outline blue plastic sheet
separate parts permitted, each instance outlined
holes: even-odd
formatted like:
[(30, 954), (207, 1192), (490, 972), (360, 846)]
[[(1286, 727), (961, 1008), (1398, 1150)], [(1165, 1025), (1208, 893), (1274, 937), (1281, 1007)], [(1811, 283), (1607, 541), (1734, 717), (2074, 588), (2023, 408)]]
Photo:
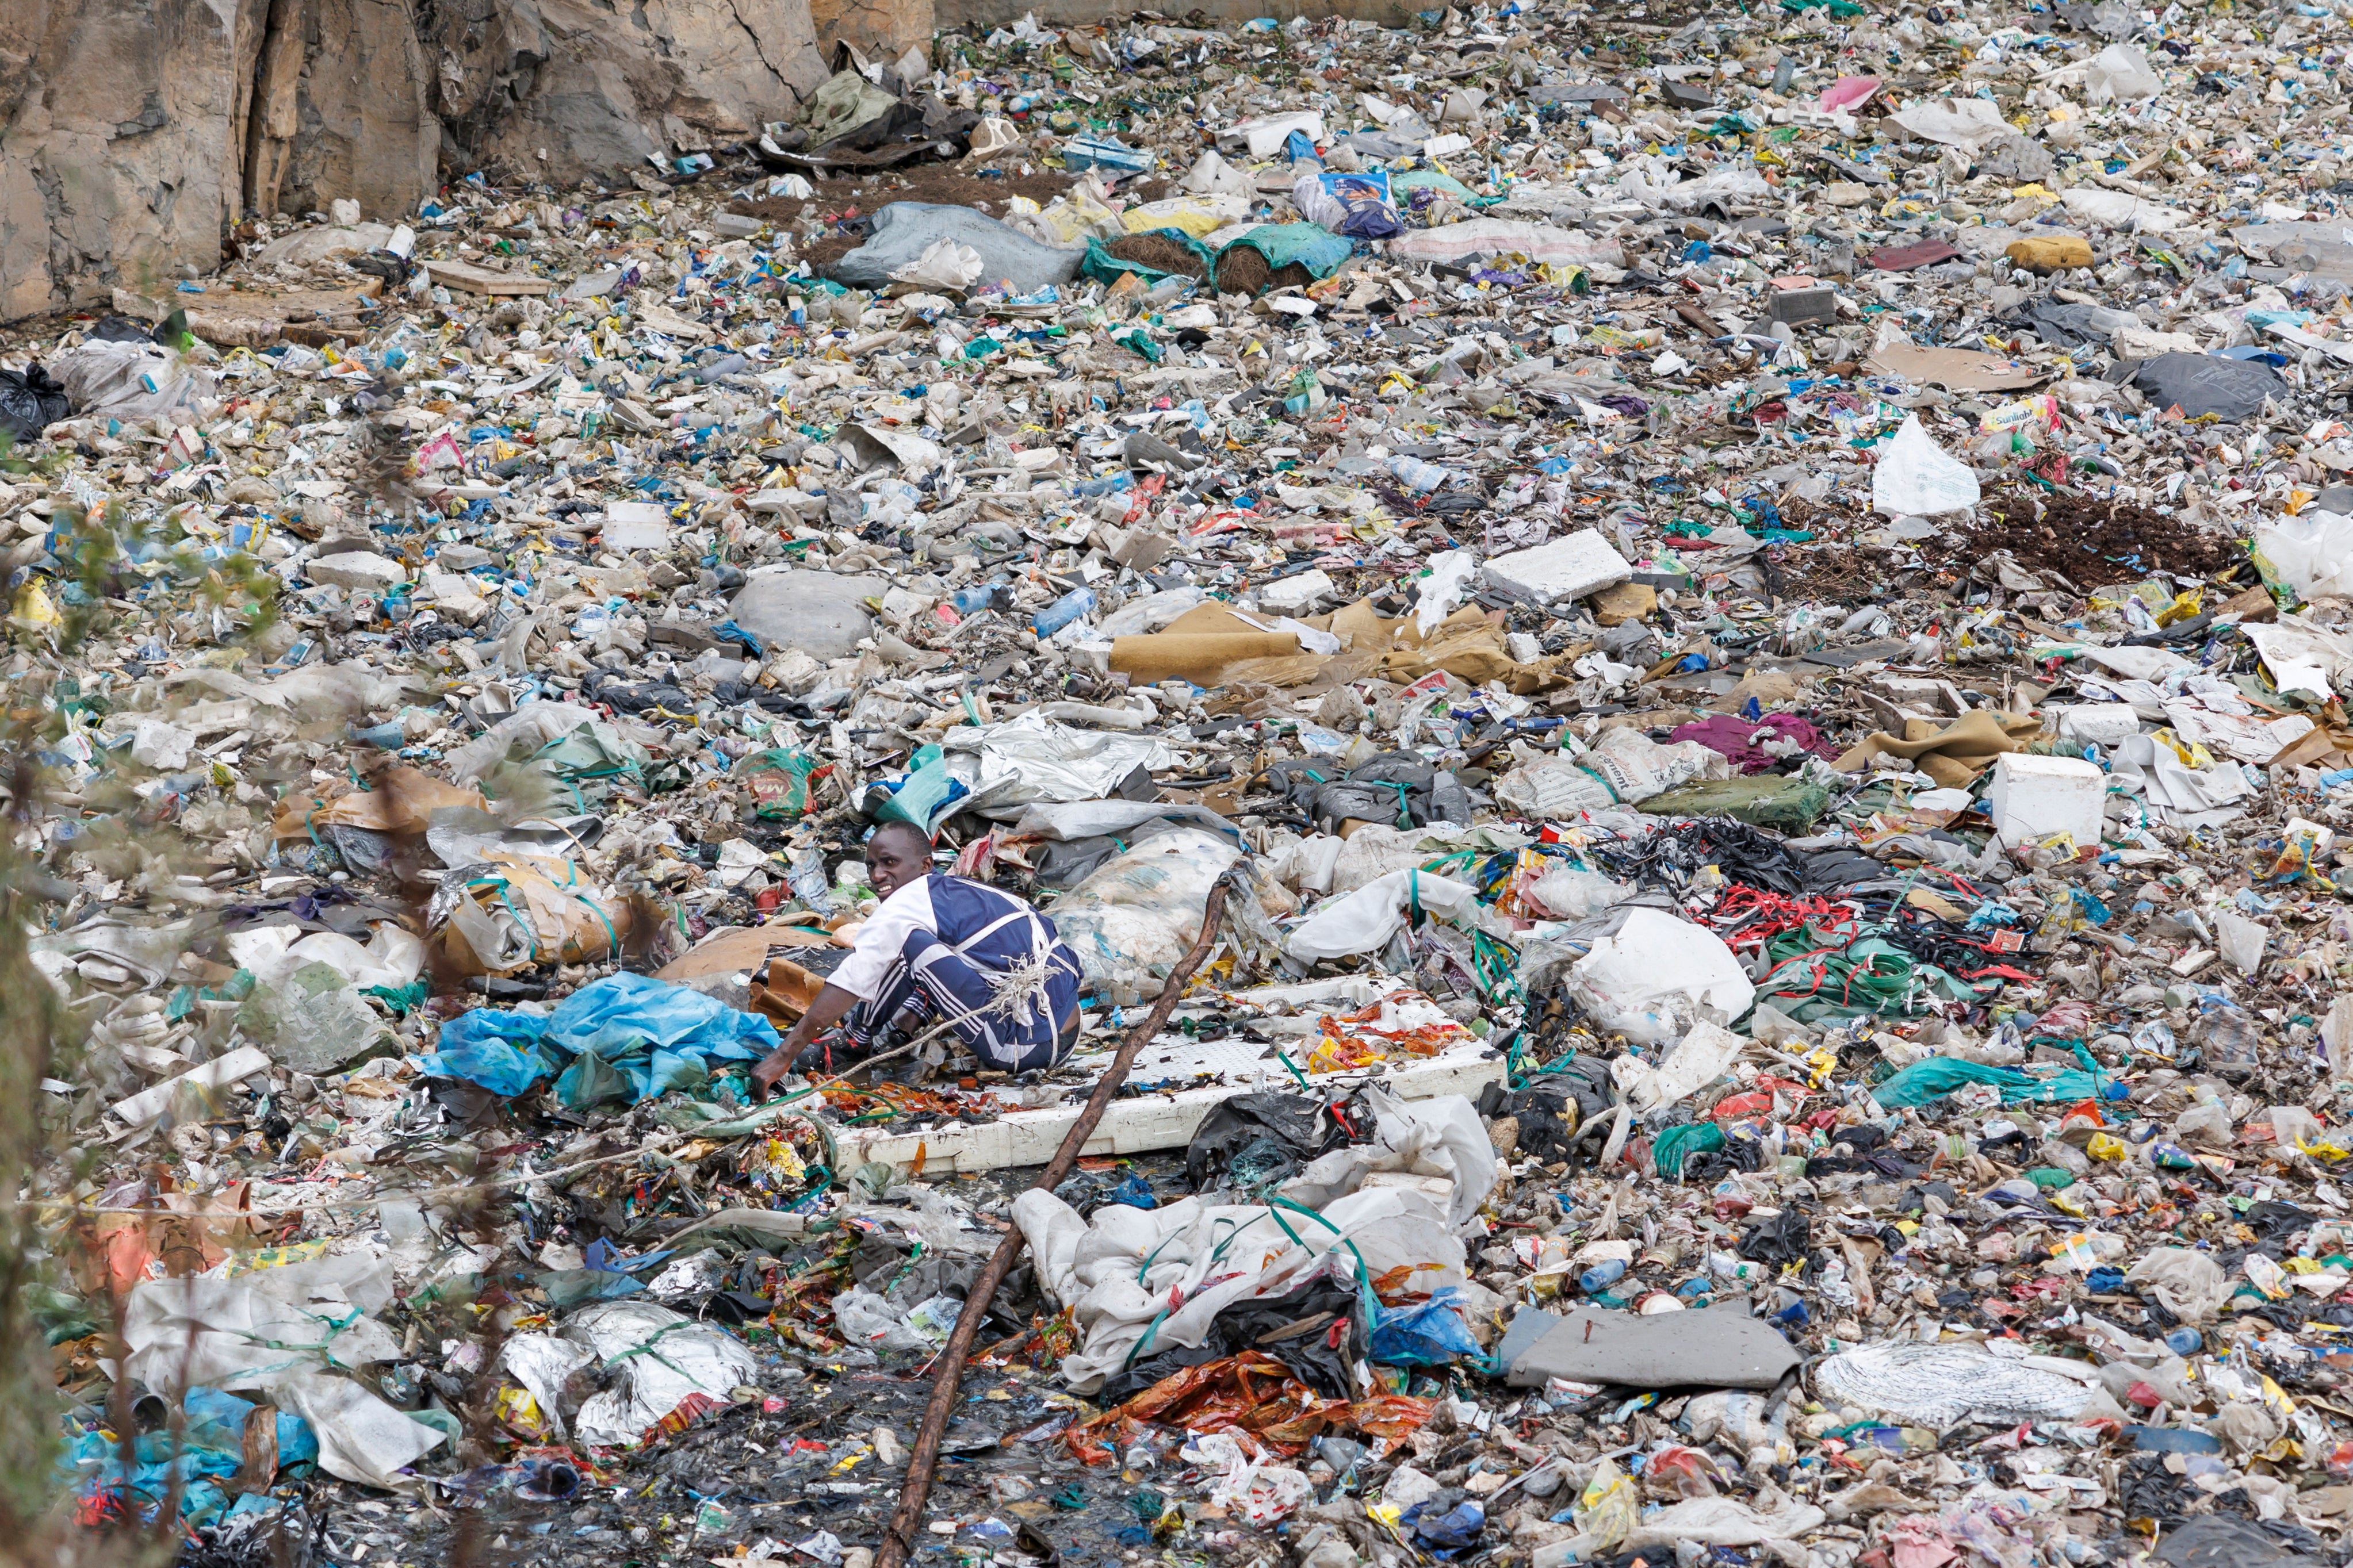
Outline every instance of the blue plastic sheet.
[(1150, 1210), (1157, 1207), (1157, 1199), (1143, 1178), (1130, 1171), (1104, 1201), (1108, 1204), (1128, 1206), (1142, 1210)]
[[(184, 1428), (176, 1436), (168, 1426), (136, 1436), (127, 1468), (121, 1442), (98, 1426), (74, 1435), (63, 1457), (85, 1509), (95, 1514), (102, 1510), (149, 1521), (176, 1483), (180, 1491), (180, 1521), (194, 1527), (216, 1521), (231, 1504), (222, 1481), (236, 1475), (243, 1464), (243, 1432), (256, 1404), (216, 1390), (199, 1386), (185, 1393)], [(315, 1435), (303, 1418), (280, 1410), (274, 1419), (280, 1468), (315, 1461), (319, 1451)]]
[(1461, 1312), (1462, 1295), (1458, 1287), (1447, 1286), (1433, 1293), (1427, 1302), (1405, 1308), (1379, 1310), (1370, 1333), (1368, 1359), (1378, 1365), (1430, 1366), (1450, 1363), (1458, 1359), (1479, 1359), (1484, 1354)]
[(544, 1076), (557, 1075), (556, 1094), (573, 1110), (616, 1100), (642, 1100), (670, 1089), (698, 1088), (723, 1063), (755, 1061), (782, 1043), (768, 1019), (735, 1009), (687, 987), (625, 972), (583, 986), (545, 1016), (479, 1008), (444, 1026), (437, 1049), (419, 1057), (420, 1069), (428, 1075), (462, 1079), (502, 1096), (519, 1095)]

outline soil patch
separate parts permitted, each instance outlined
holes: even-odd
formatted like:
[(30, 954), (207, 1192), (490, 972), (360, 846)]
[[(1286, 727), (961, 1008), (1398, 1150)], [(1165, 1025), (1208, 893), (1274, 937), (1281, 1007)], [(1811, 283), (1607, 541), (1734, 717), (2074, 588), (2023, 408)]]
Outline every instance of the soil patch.
[(1229, 246), (1218, 257), (1216, 286), (1219, 293), (1237, 293), (1257, 296), (1271, 289), (1291, 286), (1304, 287), (1314, 281), (1314, 274), (1296, 261), (1277, 268), (1271, 267), (1263, 253), (1254, 247), (1237, 243)]
[(1981, 561), (1994, 551), (2008, 549), (2022, 570), (2059, 573), (2082, 590), (2140, 580), (2155, 570), (2189, 577), (2214, 577), (2236, 563), (2242, 553), (2236, 542), (2133, 501), (2030, 490), (2021, 487), (2003, 490), (1987, 499), (1987, 518), (1962, 530), (1947, 550), (1932, 552), (1956, 567)]
[(798, 255), (815, 269), (828, 267), (865, 243), (866, 235), (854, 233), (830, 234), (799, 248)]
[(1163, 273), (1181, 274), (1206, 282), (1208, 268), (1198, 255), (1176, 241), (1155, 232), (1125, 236), (1104, 246), (1106, 253), (1119, 259), (1134, 262)]

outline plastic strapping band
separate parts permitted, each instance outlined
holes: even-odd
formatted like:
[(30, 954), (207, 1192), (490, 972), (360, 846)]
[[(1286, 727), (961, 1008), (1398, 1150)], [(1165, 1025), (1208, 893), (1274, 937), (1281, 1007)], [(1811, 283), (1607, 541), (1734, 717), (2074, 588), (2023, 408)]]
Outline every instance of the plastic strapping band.
[(585, 896), (572, 891), (569, 895), (590, 910), (604, 926), (607, 935), (608, 942), (607, 953), (617, 954), (622, 950), (617, 932), (607, 915), (598, 905)]
[(1585, 773), (1603, 787), (1614, 805), (1623, 804), (1623, 799), (1604, 774), (1586, 763), (1580, 762), (1572, 764), (1575, 770)]

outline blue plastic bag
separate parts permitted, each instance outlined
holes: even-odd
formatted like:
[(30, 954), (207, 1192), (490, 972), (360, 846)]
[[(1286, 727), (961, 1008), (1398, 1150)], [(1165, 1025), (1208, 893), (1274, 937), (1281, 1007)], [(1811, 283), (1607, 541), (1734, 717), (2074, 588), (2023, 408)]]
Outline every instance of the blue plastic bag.
[(574, 1110), (616, 1099), (640, 1100), (676, 1088), (699, 1088), (722, 1063), (755, 1061), (782, 1043), (767, 1018), (736, 1010), (691, 988), (624, 972), (585, 985), (544, 1016), (477, 1009), (444, 1026), (438, 1049), (417, 1058), (426, 1075), (460, 1079), (506, 1097), (521, 1093), (543, 1076), (557, 1072), (559, 1099)]
[(1433, 1293), (1427, 1302), (1401, 1309), (1380, 1308), (1371, 1327), (1368, 1359), (1378, 1365), (1430, 1366), (1446, 1364), (1461, 1358), (1479, 1359), (1484, 1354), (1461, 1312), (1461, 1290), (1450, 1285)]
[(1443, 1511), (1435, 1510), (1432, 1500), (1418, 1503), (1400, 1517), (1400, 1526), (1410, 1529), (1418, 1543), (1443, 1559), (1473, 1547), (1487, 1522), (1482, 1504), (1468, 1499)]

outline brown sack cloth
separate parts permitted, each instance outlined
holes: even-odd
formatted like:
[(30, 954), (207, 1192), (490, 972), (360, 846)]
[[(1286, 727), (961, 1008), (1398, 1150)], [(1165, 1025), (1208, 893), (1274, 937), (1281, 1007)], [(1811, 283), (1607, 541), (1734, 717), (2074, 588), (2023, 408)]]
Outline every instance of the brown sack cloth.
[(1220, 684), (1225, 668), (1247, 660), (1300, 655), (1298, 636), (1289, 632), (1270, 633), (1253, 626), (1220, 603), (1206, 602), (1190, 610), (1156, 634), (1114, 638), (1109, 664), (1113, 672), (1128, 674), (1133, 683), (1151, 684), (1168, 679), (1183, 679), (1206, 687)]
[(774, 924), (727, 931), (705, 939), (687, 953), (655, 973), (658, 979), (681, 983), (717, 973), (749, 971), (750, 1008), (787, 1027), (798, 1021), (824, 983), (824, 978), (783, 956), (794, 949), (836, 945), (827, 931), (807, 926)]
[(435, 809), (458, 805), (486, 811), (488, 803), (477, 790), (460, 787), (404, 765), (385, 769), (370, 779), (370, 789), (354, 789), (330, 798), (311, 795), (290, 795), (281, 802), (272, 827), (279, 839), (299, 839), (308, 837), (314, 827), (334, 825), (401, 837), (424, 833)]
[(2040, 720), (1979, 709), (1942, 729), (1925, 720), (1907, 721), (1904, 739), (1876, 731), (1838, 759), (1832, 765), (1842, 773), (1867, 769), (1876, 756), (1892, 755), (1907, 760), (1944, 787), (1966, 788), (1974, 782), (1999, 754), (2022, 751), (2042, 728)]
[(1338, 637), (1341, 651), (1321, 656), (1302, 649), (1296, 633), (1263, 631), (1222, 605), (1205, 602), (1155, 635), (1114, 638), (1109, 668), (1141, 684), (1177, 678), (1208, 688), (1244, 680), (1289, 689), (1335, 674), (1344, 680), (1376, 677), (1404, 685), (1439, 669), (1476, 687), (1499, 679), (1515, 695), (1528, 695), (1564, 683), (1576, 651), (1523, 666), (1509, 657), (1500, 619), (1474, 605), (1459, 609), (1424, 638), (1412, 618), (1385, 619), (1361, 600), (1328, 616), (1303, 618), (1301, 624)]
[(537, 963), (583, 963), (616, 953), (632, 928), (634, 917), (629, 902), (580, 879), (570, 863), (517, 855), (497, 855), (476, 868), (448, 906), (438, 894), (428, 913), (429, 933), (459, 973), (471, 975), (509, 973)]

